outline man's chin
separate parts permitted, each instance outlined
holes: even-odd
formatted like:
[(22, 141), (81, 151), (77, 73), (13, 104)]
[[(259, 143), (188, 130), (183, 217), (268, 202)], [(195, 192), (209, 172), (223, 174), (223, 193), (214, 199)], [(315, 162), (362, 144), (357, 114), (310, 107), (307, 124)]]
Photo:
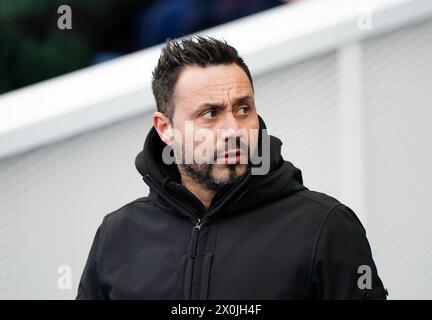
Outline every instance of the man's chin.
[(227, 181), (231, 179), (229, 178), (232, 178), (233, 171), (235, 172), (235, 176), (239, 178), (240, 177), (244, 175), (247, 169), (247, 164), (214, 164), (213, 166), (212, 175), (215, 180), (222, 181)]

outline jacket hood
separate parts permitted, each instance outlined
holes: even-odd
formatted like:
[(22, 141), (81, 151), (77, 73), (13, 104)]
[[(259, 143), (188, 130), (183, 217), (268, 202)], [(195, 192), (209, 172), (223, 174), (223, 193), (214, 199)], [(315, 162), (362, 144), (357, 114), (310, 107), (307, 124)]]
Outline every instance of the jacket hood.
[[(276, 137), (269, 134), (270, 150), (270, 168), (268, 173), (264, 175), (253, 175), (250, 167), (245, 174), (235, 183), (228, 184), (217, 191), (208, 210), (204, 208), (203, 204), (187, 189), (181, 185), (180, 174), (176, 164), (167, 165), (162, 160), (162, 151), (166, 145), (160, 138), (156, 130), (152, 126), (145, 140), (143, 150), (138, 153), (135, 160), (135, 166), (151, 190), (149, 196), (155, 204), (170, 212), (194, 218), (201, 217), (206, 211), (206, 216), (211, 217), (222, 214), (231, 214), (262, 205), (288, 196), (296, 192), (307, 189), (303, 184), (301, 171), (290, 162), (283, 159), (281, 152), (282, 141)], [(261, 155), (262, 145), (261, 147), (262, 134), (267, 135), (266, 126), (262, 118), (258, 116), (260, 126), (258, 144), (258, 151)]]

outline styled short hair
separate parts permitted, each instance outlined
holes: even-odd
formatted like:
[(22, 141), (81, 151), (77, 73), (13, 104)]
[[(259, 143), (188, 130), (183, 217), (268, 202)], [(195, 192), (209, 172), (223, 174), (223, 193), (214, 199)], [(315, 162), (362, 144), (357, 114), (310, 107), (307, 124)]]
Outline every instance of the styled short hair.
[(190, 36), (180, 39), (167, 39), (160, 56), (157, 65), (152, 74), (152, 90), (155, 98), (158, 111), (164, 113), (172, 123), (174, 112), (174, 104), (173, 99), (175, 87), (179, 75), (183, 68), (189, 65), (194, 65), (202, 67), (207, 67), (217, 65), (234, 63), (243, 69), (250, 81), (253, 91), (253, 81), (249, 70), (243, 59), (239, 55), (236, 49), (228, 44), (225, 40), (218, 40), (214, 38), (206, 36)]

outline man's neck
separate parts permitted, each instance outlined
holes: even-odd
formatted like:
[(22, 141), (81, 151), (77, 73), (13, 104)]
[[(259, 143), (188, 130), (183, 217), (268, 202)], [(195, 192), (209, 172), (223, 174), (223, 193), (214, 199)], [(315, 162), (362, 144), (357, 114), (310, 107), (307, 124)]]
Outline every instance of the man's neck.
[(181, 180), (181, 184), (197, 197), (206, 208), (209, 208), (212, 200), (216, 192), (215, 191), (211, 191), (204, 188), (199, 184), (194, 181), (180, 170)]

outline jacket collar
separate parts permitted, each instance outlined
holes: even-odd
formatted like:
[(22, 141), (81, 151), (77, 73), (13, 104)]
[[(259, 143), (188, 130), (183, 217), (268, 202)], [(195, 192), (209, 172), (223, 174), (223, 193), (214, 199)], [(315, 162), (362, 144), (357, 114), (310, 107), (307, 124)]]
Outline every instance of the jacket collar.
[[(303, 186), (301, 171), (295, 167), (289, 162), (284, 160), (281, 155), (281, 140), (273, 136), (268, 136), (270, 143), (270, 171), (265, 175), (253, 175), (250, 168), (238, 181), (223, 187), (216, 193), (208, 210), (206, 210), (200, 200), (186, 188), (180, 184), (180, 174), (176, 164), (167, 165), (162, 160), (162, 150), (166, 145), (160, 138), (153, 126), (148, 134), (142, 151), (138, 153), (135, 163), (137, 169), (150, 189), (150, 197), (154, 203), (167, 211), (186, 216), (195, 219), (203, 215), (213, 217), (222, 213), (230, 214), (251, 208), (269, 202), (307, 188)], [(260, 125), (258, 151), (260, 155), (262, 148), (261, 143), (262, 134), (267, 135), (266, 126), (262, 118), (258, 115)]]

